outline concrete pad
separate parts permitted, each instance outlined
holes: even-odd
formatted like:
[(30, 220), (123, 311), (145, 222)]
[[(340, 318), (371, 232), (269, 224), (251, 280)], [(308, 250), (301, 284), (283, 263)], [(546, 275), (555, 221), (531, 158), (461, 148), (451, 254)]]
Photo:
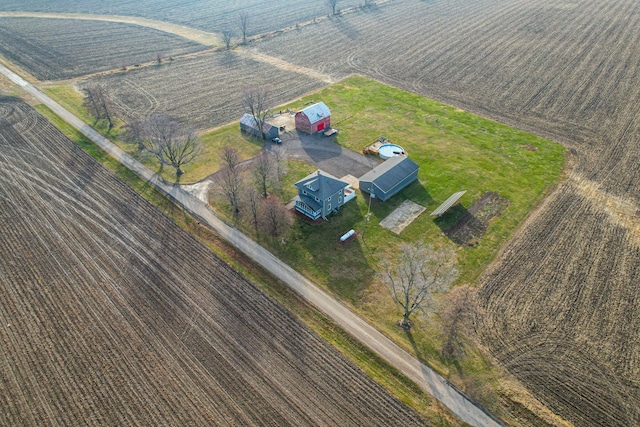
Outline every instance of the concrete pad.
[(354, 176), (349, 174), (339, 179), (342, 181), (349, 183), (350, 187), (354, 189), (359, 189), (359, 179)]
[(402, 204), (384, 219), (380, 223), (380, 225), (397, 234), (399, 234), (426, 210), (426, 208), (409, 200), (405, 200)]

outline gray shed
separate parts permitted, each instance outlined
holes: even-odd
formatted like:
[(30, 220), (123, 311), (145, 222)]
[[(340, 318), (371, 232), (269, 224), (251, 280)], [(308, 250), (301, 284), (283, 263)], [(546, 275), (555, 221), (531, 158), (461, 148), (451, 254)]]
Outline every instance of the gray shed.
[[(240, 121), (240, 130), (246, 132), (259, 138), (262, 138), (261, 132), (259, 131), (258, 127), (254, 118), (251, 114), (245, 113), (242, 117)], [(279, 131), (277, 127), (270, 124), (265, 121), (263, 126), (263, 130), (268, 140), (272, 139), (279, 136)]]
[(386, 201), (401, 190), (417, 179), (419, 166), (406, 156), (395, 156), (388, 159), (369, 172), (359, 178), (359, 187), (361, 191), (368, 193), (373, 197)]

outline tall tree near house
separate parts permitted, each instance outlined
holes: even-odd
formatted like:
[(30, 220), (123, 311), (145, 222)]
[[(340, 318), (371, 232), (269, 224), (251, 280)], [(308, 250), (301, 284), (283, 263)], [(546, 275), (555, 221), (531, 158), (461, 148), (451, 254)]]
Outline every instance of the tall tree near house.
[(406, 330), (410, 329), (411, 325), (409, 318), (416, 311), (422, 311), (433, 310), (435, 304), (434, 295), (439, 292), (443, 292), (458, 274), (455, 265), (455, 253), (450, 250), (436, 250), (430, 245), (425, 245), (422, 241), (412, 244), (404, 244), (400, 246), (400, 251), (395, 259), (386, 259), (382, 261), (383, 270), (381, 274), (381, 280), (390, 288), (394, 301), (404, 310), (400, 325)]
[(241, 11), (238, 16), (238, 27), (242, 35), (243, 40), (243, 44), (246, 45), (249, 22), (249, 13), (245, 11)]
[(263, 87), (253, 87), (246, 90), (243, 95), (242, 104), (244, 108), (253, 118), (261, 133), (262, 138), (266, 140), (266, 136), (264, 132), (264, 126), (269, 110), (269, 92), (267, 88)]
[(330, 11), (332, 15), (336, 15), (337, 11), (337, 6), (338, 0), (325, 0), (326, 4)]
[(226, 145), (221, 154), (221, 159), (223, 166), (218, 182), (223, 193), (229, 202), (231, 206), (234, 216), (238, 215), (240, 211), (239, 206), (239, 200), (242, 183), (242, 176), (240, 168), (240, 157), (237, 150)]
[(252, 169), (255, 181), (264, 199), (268, 196), (268, 191), (269, 183), (273, 174), (273, 162), (271, 156), (267, 151), (263, 151), (254, 161)]
[(456, 358), (464, 355), (463, 336), (472, 332), (474, 323), (477, 317), (482, 311), (477, 301), (477, 290), (466, 285), (453, 288), (445, 297), (442, 302), (442, 307), (439, 312), (439, 316), (441, 320), (441, 328), (446, 340), (442, 348), (442, 354), (449, 357)]
[(230, 50), (233, 37), (233, 33), (230, 29), (226, 29), (222, 31), (222, 38), (226, 48), (226, 50)]
[(272, 237), (277, 237), (282, 236), (292, 223), (293, 221), (291, 214), (286, 207), (278, 197), (274, 195), (270, 195), (270, 196), (262, 200), (259, 210), (259, 223), (262, 230)]
[(245, 199), (251, 215), (251, 220), (255, 230), (256, 236), (258, 236), (259, 226), (259, 214), (260, 204), (261, 198), (258, 190), (253, 186), (247, 186), (245, 193)]
[(109, 97), (104, 86), (97, 84), (83, 89), (84, 95), (83, 105), (91, 116), (95, 119), (94, 126), (101, 120), (107, 120), (108, 124), (108, 129), (110, 130), (115, 126), (114, 119), (116, 107)]
[(286, 153), (287, 151), (285, 145), (277, 145), (270, 150), (273, 153), (274, 175), (279, 189), (281, 182), (281, 177), (287, 173), (286, 164)]

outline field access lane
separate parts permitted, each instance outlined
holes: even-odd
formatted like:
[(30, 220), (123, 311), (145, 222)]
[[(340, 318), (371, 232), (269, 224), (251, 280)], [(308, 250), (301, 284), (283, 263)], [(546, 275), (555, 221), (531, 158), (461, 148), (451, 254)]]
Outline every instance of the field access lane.
[(204, 203), (185, 191), (178, 185), (168, 184), (145, 166), (113, 144), (41, 91), (5, 67), (0, 64), (0, 73), (4, 75), (55, 112), (62, 118), (81, 132), (117, 160), (177, 203), (209, 225), (226, 240), (283, 282), (356, 338), (413, 381), (422, 389), (432, 395), (446, 406), (462, 420), (474, 426), (501, 426), (501, 422), (473, 402), (443, 378), (330, 296), (313, 283), (297, 272), (238, 230), (225, 223)]

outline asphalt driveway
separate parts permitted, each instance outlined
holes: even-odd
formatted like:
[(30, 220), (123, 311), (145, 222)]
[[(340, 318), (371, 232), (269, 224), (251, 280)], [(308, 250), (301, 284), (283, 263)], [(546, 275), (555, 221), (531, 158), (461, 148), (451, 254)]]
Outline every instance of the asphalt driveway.
[(311, 135), (295, 130), (281, 134), (282, 144), (287, 150), (286, 156), (290, 159), (301, 160), (316, 166), (317, 168), (329, 173), (338, 178), (340, 178), (350, 174), (356, 177), (360, 177), (382, 162), (381, 159), (356, 152), (340, 146), (335, 141), (336, 136), (326, 137), (322, 134)]

